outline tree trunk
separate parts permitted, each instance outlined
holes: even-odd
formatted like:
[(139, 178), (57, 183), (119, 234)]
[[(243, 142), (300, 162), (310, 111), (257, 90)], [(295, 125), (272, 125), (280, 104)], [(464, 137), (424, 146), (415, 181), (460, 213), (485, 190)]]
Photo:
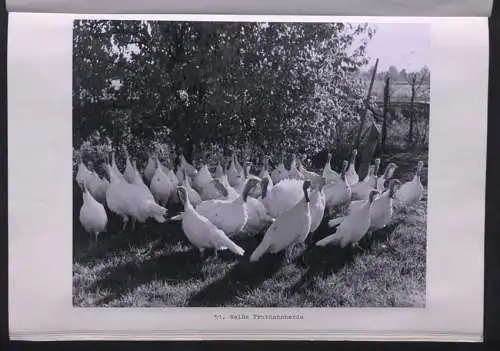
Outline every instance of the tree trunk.
[(414, 102), (416, 90), (416, 75), (413, 75), (412, 79), (411, 80), (411, 89), (410, 110), (410, 123), (408, 137), (408, 142), (410, 146), (412, 145), (413, 141), (414, 125), (415, 121), (415, 117)]
[(379, 60), (377, 57), (374, 67), (367, 95), (365, 102), (364, 110), (361, 116), (361, 119), (359, 128), (356, 140), (356, 148), (360, 148), (359, 147), (361, 141), (361, 137), (366, 118), (367, 112), (369, 106), (369, 102), (376, 74)]
[(383, 116), (382, 131), (381, 142), (380, 153), (384, 153), (385, 151), (387, 134), (387, 130), (388, 108), (390, 97), (390, 80), (389, 76), (387, 76), (385, 81), (384, 92), (384, 99)]
[(342, 149), (343, 145), (343, 125), (342, 121), (339, 121), (339, 123), (337, 123), (337, 149), (339, 153)]
[(363, 147), (361, 153), (361, 161), (360, 166), (357, 173), (361, 181), (367, 175), (369, 166), (373, 158), (374, 153), (377, 146), (380, 133), (378, 127), (373, 121), (372, 124), (369, 128), (363, 139)]
[(191, 163), (192, 163), (194, 151), (194, 144), (190, 138), (188, 137), (185, 142), (183, 150), (184, 151), (184, 155), (187, 161)]

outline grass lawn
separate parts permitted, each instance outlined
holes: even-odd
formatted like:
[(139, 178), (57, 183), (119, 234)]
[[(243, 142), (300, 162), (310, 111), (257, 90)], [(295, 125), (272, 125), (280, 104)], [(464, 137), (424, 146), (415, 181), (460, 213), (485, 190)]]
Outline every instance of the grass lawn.
[[(98, 245), (88, 249), (89, 235), (83, 232), (76, 217), (74, 235), (73, 292), (73, 305), (84, 307), (175, 307), (224, 306), (259, 307), (425, 307), (426, 285), (426, 213), (427, 193), (422, 200), (405, 214), (397, 214), (389, 227), (364, 238), (359, 249), (342, 249), (335, 247), (319, 248), (313, 243), (331, 233), (325, 221), (312, 237), (306, 250), (293, 252), (288, 258), (285, 254), (265, 255), (258, 263), (248, 263), (248, 257), (260, 242), (262, 235), (251, 237), (243, 235), (233, 240), (246, 250), (245, 257), (238, 258), (229, 251), (220, 253), (217, 259), (209, 256), (203, 261), (184, 236), (179, 221), (160, 224), (149, 222), (143, 225), (138, 225), (134, 233), (126, 231), (118, 237), (116, 228), (112, 228), (100, 238)], [(411, 168), (417, 164), (414, 157), (404, 173), (400, 170), (395, 176), (404, 181), (411, 179)], [(174, 215), (176, 210), (170, 210), (169, 214)]]

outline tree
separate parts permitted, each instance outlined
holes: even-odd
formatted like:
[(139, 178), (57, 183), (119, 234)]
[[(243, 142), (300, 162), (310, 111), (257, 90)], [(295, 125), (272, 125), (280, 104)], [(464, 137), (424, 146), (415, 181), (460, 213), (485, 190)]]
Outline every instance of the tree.
[(360, 144), (361, 138), (362, 133), (366, 117), (366, 114), (369, 108), (368, 104), (371, 97), (371, 94), (376, 74), (378, 64), (379, 60), (377, 59), (374, 66), (372, 75), (366, 98), (365, 103), (363, 114), (361, 118), (361, 120), (356, 140), (356, 148), (358, 148)]
[(400, 74), (399, 73), (398, 69), (394, 66), (391, 65), (388, 70), (387, 74), (388, 74), (391, 80), (396, 81), (398, 80)]
[(359, 119), (363, 104), (363, 83), (353, 76), (365, 62), (364, 49), (373, 32), (367, 25), (349, 25), (341, 23), (272, 23), (117, 21), (76, 21), (74, 27), (74, 121), (78, 131), (74, 141), (75, 147), (97, 132), (111, 139), (114, 145), (122, 143), (139, 152), (151, 146), (156, 141), (172, 144), (190, 158), (196, 149), (205, 149), (215, 144), (239, 148), (242, 144), (261, 152), (274, 153), (278, 148), (314, 151), (325, 146), (335, 132), (335, 127), (340, 118), (347, 120)]
[(403, 69), (399, 72), (398, 81), (407, 81), (408, 74), (406, 70), (407, 69)]

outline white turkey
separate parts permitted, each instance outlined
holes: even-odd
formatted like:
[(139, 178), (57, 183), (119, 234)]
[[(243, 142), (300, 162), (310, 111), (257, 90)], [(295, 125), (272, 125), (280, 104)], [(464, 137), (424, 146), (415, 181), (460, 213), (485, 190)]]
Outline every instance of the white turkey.
[(105, 204), (107, 187), (109, 184), (108, 180), (103, 179), (94, 171), (92, 162), (89, 162), (88, 168), (90, 172), (90, 176), (87, 179), (85, 184), (88, 190), (91, 194), (93, 198), (102, 204)]
[(212, 183), (215, 187), (220, 193), (222, 197), (220, 199), (228, 200), (230, 199), (234, 199), (240, 196), (241, 194), (232, 187), (226, 182), (218, 178), (212, 179)]
[[(258, 177), (250, 173), (251, 169), (251, 162), (246, 162), (244, 168), (243, 166), (244, 173), (244, 177), (245, 181), (249, 179), (253, 179), (257, 180), (257, 181), (256, 185), (252, 188), (249, 194), (251, 197), (256, 198), (260, 197), (262, 193), (261, 183), (261, 178)], [(241, 187), (236, 191), (241, 192)]]
[(298, 160), (297, 159), (298, 166), (298, 170), (304, 175), (305, 179), (308, 179), (314, 182), (315, 181), (319, 180), (321, 177), (320, 175), (314, 172), (308, 170), (303, 166), (302, 161)]
[(395, 163), (391, 162), (387, 164), (386, 168), (383, 174), (377, 178), (377, 190), (380, 192), (384, 191), (386, 187), (385, 186), (387, 181), (392, 178), (393, 175), (398, 166)]
[(126, 161), (125, 172), (124, 170), (123, 176), (127, 182), (132, 183), (134, 178), (135, 178), (135, 171), (133, 167), (131, 162), (130, 157), (127, 151), (125, 151)]
[(401, 209), (406, 210), (413, 205), (422, 199), (424, 189), (420, 179), (420, 174), (424, 165), (423, 161), (418, 161), (417, 167), (416, 171), (412, 180), (404, 183), (398, 190), (395, 195), (395, 206), (398, 210)]
[(261, 242), (250, 256), (250, 262), (258, 261), (264, 253), (276, 253), (298, 244), (302, 244), (305, 240), (311, 229), (311, 219), (310, 200), (308, 191), (311, 184), (311, 180), (304, 180), (302, 185), (303, 195), (302, 199), (293, 206), (278, 217), (267, 230)]
[(144, 182), (138, 170), (137, 171), (136, 161), (132, 159), (131, 164), (132, 169), (130, 177), (130, 183), (139, 186), (143, 189), (143, 192), (147, 195), (149, 199), (153, 199), (154, 197), (147, 185)]
[(326, 205), (326, 196), (324, 190), (327, 181), (326, 178), (321, 177), (312, 182), (310, 198), (311, 220), (311, 224), (310, 233), (314, 233), (320, 225), (323, 219), (325, 211)]
[(269, 156), (264, 156), (263, 159), (263, 165), (261, 170), (259, 174), (259, 176), (262, 180), (265, 177), (269, 177), (270, 179), (269, 166)]
[(385, 171), (383, 175), (375, 178), (376, 187), (373, 187), (374, 182), (371, 179), (367, 181), (358, 182), (352, 186), (352, 200), (364, 200), (368, 199), (370, 192), (374, 189), (378, 190), (379, 192), (383, 192), (385, 189), (385, 183), (392, 175), (397, 167), (397, 165), (393, 163), (389, 163), (387, 166)]
[(81, 190), (83, 187), (90, 178), (91, 177), (91, 173), (87, 166), (84, 163), (81, 157), (80, 155), (80, 163), (79, 161), (76, 177), (76, 181)]
[(265, 178), (261, 181), (262, 193), (262, 201), (271, 217), (276, 218), (295, 205), (303, 196), (303, 190), (302, 188), (303, 182), (295, 179), (287, 179), (283, 180), (271, 187), (269, 185), (269, 180)]
[(285, 167), (284, 162), (284, 152), (283, 154), (282, 152), (280, 161), (276, 168), (272, 170), (270, 176), (272, 180), (273, 184), (276, 184), (283, 180), (288, 178), (288, 171)]
[(166, 209), (160, 206), (155, 202), (150, 193), (149, 194), (140, 186), (126, 182), (123, 178), (120, 179), (110, 165), (107, 165), (107, 170), (110, 181), (106, 195), (106, 202), (109, 209), (122, 218), (123, 224), (121, 231), (123, 233), (130, 218), (133, 218), (133, 226), (136, 220), (143, 224), (150, 217), (161, 223), (165, 222)]
[(322, 175), (327, 181), (328, 182), (334, 182), (340, 179), (340, 175), (331, 168), (332, 153), (329, 152), (327, 155), (327, 160), (323, 169), (323, 171)]
[(362, 181), (367, 183), (373, 188), (377, 188), (377, 182), (378, 174), (380, 166), (380, 162), (381, 162), (380, 158), (376, 158), (374, 162), (373, 169), (373, 171), (371, 175), (366, 177), (366, 178)]
[(214, 178), (221, 178), (223, 177), (225, 173), (224, 172), (224, 167), (223, 169), (222, 164), (220, 159), (219, 157), (214, 174)]
[(156, 161), (155, 156), (157, 155), (153, 155), (149, 153), (148, 156), (148, 161), (146, 166), (143, 172), (144, 176), (148, 183), (148, 185), (151, 181), (156, 170)]
[(347, 245), (356, 246), (370, 228), (371, 220), (371, 210), (372, 204), (378, 192), (374, 189), (370, 194), (368, 200), (359, 208), (349, 213), (349, 214), (340, 224), (337, 228), (337, 231), (333, 234), (326, 237), (316, 242), (316, 246), (326, 246), (331, 244), (338, 245), (343, 248), (347, 246)]
[(292, 179), (303, 180), (305, 179), (305, 177), (298, 169), (297, 164), (297, 160), (295, 155), (296, 154), (292, 155), (292, 160), (290, 165), (290, 169), (288, 173), (288, 177)]
[(151, 180), (150, 186), (150, 190), (153, 195), (156, 202), (161, 206), (166, 206), (169, 202), (171, 196), (176, 189), (176, 185), (172, 183), (168, 176), (165, 173), (160, 162), (155, 157), (156, 165), (156, 169), (154, 174)]
[[(394, 179), (390, 181), (388, 189), (374, 199), (371, 211), (371, 218), (370, 229), (377, 230), (382, 229), (390, 223), (393, 213), (393, 201), (396, 190), (396, 187), (400, 185), (399, 180)], [(359, 209), (369, 201), (367, 200), (352, 201), (349, 207), (349, 213)], [(346, 217), (340, 217), (329, 221), (328, 226), (333, 227), (341, 223)]]
[(229, 184), (234, 187), (238, 187), (242, 185), (244, 182), (244, 176), (242, 171), (243, 171), (237, 160), (236, 154), (234, 151), (231, 158), (230, 166), (228, 170), (227, 171), (227, 176)]
[(243, 256), (245, 251), (226, 236), (224, 232), (216, 227), (211, 221), (196, 211), (190, 202), (187, 190), (185, 187), (181, 186), (177, 188), (177, 190), (180, 200), (184, 205), (184, 212), (182, 218), (182, 227), (185, 234), (189, 241), (199, 250), (202, 257), (205, 249), (215, 249), (215, 257), (217, 254), (218, 250), (224, 250), (228, 249), (239, 256)]
[(245, 226), (248, 219), (248, 211), (246, 202), (247, 200), (249, 191), (254, 187), (257, 182), (255, 179), (249, 179), (247, 182), (241, 195), (234, 199), (222, 200), (210, 200), (201, 202), (196, 208), (196, 211), (201, 215), (207, 218), (216, 226), (229, 236), (239, 233), (243, 228)]
[(200, 194), (194, 189), (191, 185), (190, 179), (187, 174), (183, 169), (182, 172), (182, 185), (186, 190), (191, 204), (195, 207), (199, 205), (202, 201)]
[(111, 164), (112, 170), (116, 177), (121, 180), (125, 180), (124, 176), (123, 175), (119, 169), (117, 165), (115, 156), (115, 152), (114, 151), (110, 154), (112, 155), (112, 159)]
[(196, 175), (193, 180), (193, 186), (198, 192), (203, 200), (209, 200), (216, 199), (221, 195), (212, 183), (213, 178), (208, 168), (207, 161), (207, 157), (205, 156), (200, 169)]
[[(274, 220), (267, 212), (265, 207), (261, 201), (257, 198), (247, 197), (247, 202), (246, 200), (248, 214), (248, 218), (246, 223), (242, 231), (251, 234), (255, 234), (260, 232), (272, 223)], [(214, 184), (221, 193), (226, 200), (235, 199), (241, 195), (231, 187), (227, 187), (218, 179), (213, 179)]]
[[(107, 215), (103, 205), (94, 199), (84, 184), (83, 187), (83, 204), (80, 211), (79, 219), (82, 225), (86, 232), (91, 234), (91, 235), (95, 236), (95, 242), (97, 243), (99, 234), (105, 231), (108, 221)], [(89, 247), (91, 242), (89, 241)]]
[(340, 177), (338, 181), (332, 182), (327, 182), (324, 188), (324, 191), (326, 199), (326, 206), (330, 215), (338, 207), (346, 204), (350, 201), (351, 197), (351, 187), (346, 177), (346, 171), (348, 166), (348, 162), (344, 159), (343, 164), (342, 172)]
[(188, 177), (194, 178), (198, 172), (194, 166), (188, 162), (183, 154), (181, 154), (179, 158), (180, 158), (180, 168), (185, 170), (186, 173)]
[(351, 186), (355, 184), (359, 181), (359, 177), (355, 169), (355, 163), (358, 151), (356, 150), (358, 149), (353, 149), (349, 165), (347, 170), (345, 174), (345, 176), (347, 180)]
[(369, 182), (371, 178), (374, 178), (374, 170), (375, 166), (373, 165), (369, 165), (368, 168), (367, 174), (364, 179), (360, 181), (363, 182)]

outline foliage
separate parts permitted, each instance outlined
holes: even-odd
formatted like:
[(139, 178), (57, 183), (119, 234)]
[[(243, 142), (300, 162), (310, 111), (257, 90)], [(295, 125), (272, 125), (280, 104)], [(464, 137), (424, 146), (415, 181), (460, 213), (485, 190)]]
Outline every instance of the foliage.
[(188, 157), (196, 150), (206, 150), (213, 146), (236, 147), (247, 146), (252, 154), (260, 152), (274, 153), (278, 148), (295, 152), (316, 152), (332, 143), (338, 124), (355, 122), (362, 106), (364, 92), (363, 81), (355, 75), (366, 62), (364, 48), (374, 32), (369, 26), (340, 23), (251, 23), (124, 21), (74, 21), (74, 75), (73, 114), (75, 130), (74, 146), (78, 147), (95, 133), (107, 137), (114, 146), (125, 145), (141, 151), (153, 148), (153, 142), (170, 144), (186, 153)]

